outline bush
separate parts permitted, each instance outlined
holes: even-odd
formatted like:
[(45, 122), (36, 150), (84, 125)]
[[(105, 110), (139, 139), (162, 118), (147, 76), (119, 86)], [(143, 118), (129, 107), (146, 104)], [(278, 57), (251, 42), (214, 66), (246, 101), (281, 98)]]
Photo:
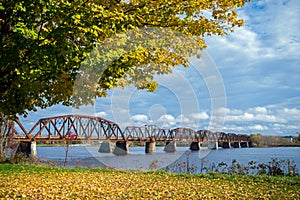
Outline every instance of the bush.
[(272, 158), (267, 164), (265, 163), (258, 163), (254, 161), (251, 161), (247, 163), (249, 164), (245, 166), (237, 162), (237, 160), (233, 159), (231, 165), (225, 164), (227, 163), (222, 162), (218, 164), (213, 163), (208, 167), (204, 167), (204, 171), (207, 173), (214, 172), (218, 172), (226, 174), (246, 175), (258, 175), (279, 176), (293, 176), (298, 175), (297, 171), (296, 170), (296, 166), (293, 161), (288, 160), (290, 159), (284, 160), (279, 160), (276, 158)]

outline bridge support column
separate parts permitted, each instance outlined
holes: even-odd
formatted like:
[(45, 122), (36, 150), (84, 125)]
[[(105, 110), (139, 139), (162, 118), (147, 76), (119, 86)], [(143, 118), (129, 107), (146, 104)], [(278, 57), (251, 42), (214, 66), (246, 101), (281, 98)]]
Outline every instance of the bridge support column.
[(247, 142), (242, 142), (240, 143), (241, 147), (242, 148), (249, 148), (249, 143)]
[(218, 142), (217, 141), (215, 142), (208, 142), (208, 149), (216, 149), (217, 151), (218, 147)]
[(241, 148), (241, 146), (240, 142), (233, 142), (232, 146), (234, 147), (232, 148)]
[(38, 158), (37, 153), (36, 146), (36, 142), (34, 141), (30, 142), (22, 142), (20, 143), (16, 152), (17, 153), (21, 153), (25, 155), (27, 157), (29, 157), (33, 159), (37, 159)]
[(250, 148), (254, 147), (253, 143), (250, 141), (248, 143), (247, 141), (249, 148)]
[(177, 142), (166, 142), (166, 145), (164, 149), (165, 152), (175, 152), (177, 148), (176, 143)]
[(115, 143), (109, 142), (102, 142), (100, 145), (98, 152), (103, 153), (112, 153), (114, 150), (116, 146)]
[(31, 153), (31, 158), (36, 159), (38, 158), (36, 146), (36, 141), (32, 141), (30, 145)]
[(192, 142), (190, 145), (190, 150), (193, 151), (199, 151), (200, 149), (200, 143), (198, 142)]
[(155, 153), (156, 149), (156, 143), (154, 142), (146, 142), (145, 149), (145, 153)]
[(231, 148), (231, 143), (229, 142), (223, 142), (223, 144), (222, 148)]
[(115, 148), (113, 152), (115, 155), (127, 155), (129, 152), (129, 144), (128, 146), (127, 142), (116, 142), (116, 144)]

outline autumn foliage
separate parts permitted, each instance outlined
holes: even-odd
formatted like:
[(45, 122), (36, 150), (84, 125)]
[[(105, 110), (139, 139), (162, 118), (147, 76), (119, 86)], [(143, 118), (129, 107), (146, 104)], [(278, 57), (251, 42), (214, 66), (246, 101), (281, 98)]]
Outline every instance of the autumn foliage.
[(255, 176), (224, 175), (215, 173), (204, 175), (171, 174), (163, 172), (124, 171), (91, 169), (71, 169), (51, 168), (0, 164), (0, 198), (7, 199), (13, 199), (17, 198), (28, 199), (168, 199), (267, 199), (300, 199), (299, 191), (300, 181), (299, 177), (277, 177)]
[[(238, 17), (237, 10), (250, 0), (194, 0), (190, 1), (174, 0), (132, 0), (128, 1), (122, 0), (103, 1), (93, 0), (43, 0), (39, 1), (33, 0), (1, 0), (0, 5), (0, 101), (0, 111), (6, 115), (13, 116), (41, 108), (46, 108), (59, 103), (70, 105), (80, 99), (73, 98), (73, 85), (83, 63), (94, 48), (102, 45), (114, 37), (119, 37), (119, 41), (112, 44), (115, 48), (105, 52), (98, 52), (96, 61), (98, 66), (94, 72), (98, 82), (92, 97), (105, 95), (106, 90), (116, 86), (120, 79), (129, 71), (127, 79), (123, 84), (133, 84), (138, 88), (153, 91), (157, 86), (153, 80), (153, 75), (170, 73), (172, 67), (180, 65), (188, 66), (188, 56), (199, 55), (197, 51), (206, 48), (205, 37), (212, 35), (222, 36), (233, 31), (236, 27), (243, 26), (243, 20)], [(174, 31), (172, 37), (168, 34), (148, 34), (150, 40), (144, 39), (142, 43), (135, 43), (134, 37), (139, 36), (139, 31), (146, 28), (165, 29)], [(179, 42), (176, 48), (161, 43), (163, 35), (167, 37), (170, 44)], [(113, 57), (115, 62), (109, 63), (108, 69), (101, 69), (108, 59)], [(181, 40), (176, 37), (177, 32), (189, 38), (191, 40)], [(136, 45), (131, 51), (124, 53), (124, 47)], [(127, 31), (135, 31), (135, 36), (126, 35)], [(150, 46), (142, 46), (143, 42)], [(136, 77), (143, 81), (136, 81)]]

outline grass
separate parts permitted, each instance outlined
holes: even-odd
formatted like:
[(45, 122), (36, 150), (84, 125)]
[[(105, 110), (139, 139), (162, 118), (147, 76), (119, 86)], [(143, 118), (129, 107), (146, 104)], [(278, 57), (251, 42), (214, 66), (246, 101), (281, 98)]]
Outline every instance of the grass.
[(0, 199), (14, 199), (18, 198), (23, 199), (164, 199), (168, 198), (173, 199), (270, 199), (300, 199), (300, 177), (274, 176), (224, 175), (226, 174), (212, 173), (203, 175), (179, 174), (173, 174), (161, 171), (125, 171), (105, 169), (92, 169), (74, 168), (70, 169), (44, 166), (16, 165), (8, 164), (0, 164)]

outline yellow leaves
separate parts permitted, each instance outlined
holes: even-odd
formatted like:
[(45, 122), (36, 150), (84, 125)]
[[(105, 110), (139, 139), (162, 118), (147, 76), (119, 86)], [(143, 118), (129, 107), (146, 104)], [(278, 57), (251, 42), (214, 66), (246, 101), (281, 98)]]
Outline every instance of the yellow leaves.
[(101, 28), (95, 25), (94, 26), (93, 24), (92, 29), (96, 31), (100, 31), (101, 33), (102, 29)]
[(79, 63), (80, 61), (81, 60), (77, 57), (79, 56), (76, 56), (72, 59), (76, 62)]
[(151, 172), (147, 173), (138, 171), (128, 172), (109, 170), (70, 169), (53, 169), (47, 168), (31, 169), (27, 168), (10, 173), (0, 170), (0, 198), (9, 199), (13, 198), (36, 199), (140, 199), (144, 198), (149, 199), (164, 199), (168, 198), (175, 199), (233, 199), (237, 198), (244, 199), (299, 199), (298, 185), (290, 185), (288, 181), (282, 181), (274, 179), (244, 176), (214, 175), (188, 175), (190, 176)]
[(72, 16), (73, 21), (74, 19), (74, 24), (78, 25), (78, 24), (82, 23), (81, 22), (80, 18), (81, 20), (81, 15), (77, 14), (76, 14)]

